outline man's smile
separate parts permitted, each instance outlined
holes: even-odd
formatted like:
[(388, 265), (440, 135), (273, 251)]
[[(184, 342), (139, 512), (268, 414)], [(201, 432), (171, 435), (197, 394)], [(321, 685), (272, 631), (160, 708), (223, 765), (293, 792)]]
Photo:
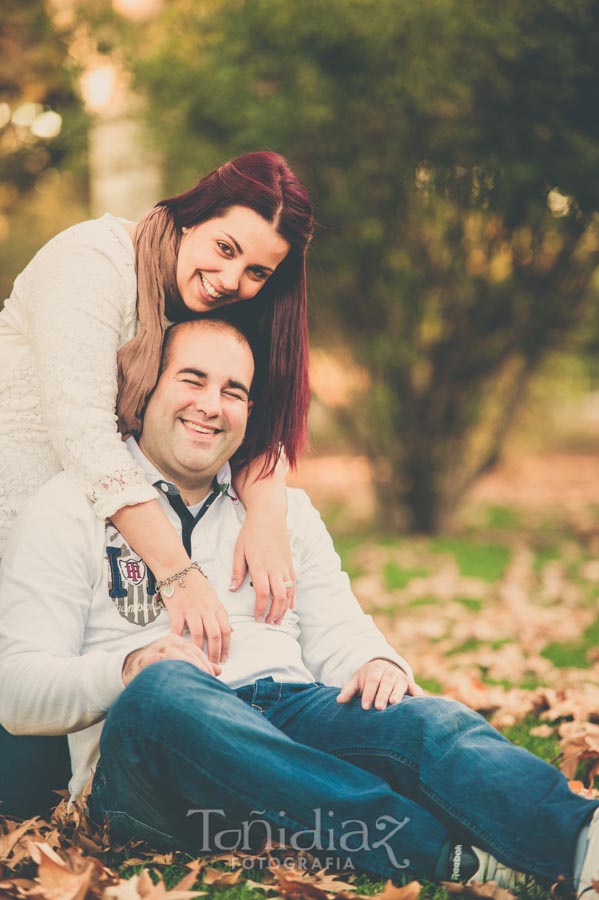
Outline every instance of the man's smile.
[(201, 434), (207, 436), (214, 436), (222, 432), (222, 429), (202, 423), (192, 421), (192, 420), (181, 418), (180, 420), (185, 428), (197, 434)]

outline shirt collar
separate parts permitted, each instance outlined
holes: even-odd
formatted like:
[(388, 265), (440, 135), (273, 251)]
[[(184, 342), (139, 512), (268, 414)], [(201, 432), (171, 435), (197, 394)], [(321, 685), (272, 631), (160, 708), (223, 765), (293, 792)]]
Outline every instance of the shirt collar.
[[(134, 437), (130, 436), (126, 440), (127, 448), (136, 462), (144, 472), (149, 482), (164, 493), (170, 495), (179, 495), (179, 490), (172, 482), (168, 481), (145, 455)], [(230, 490), (232, 478), (231, 469), (228, 461), (219, 470), (213, 480), (212, 489), (218, 489), (221, 493), (225, 493), (233, 499), (237, 499), (232, 490)]]

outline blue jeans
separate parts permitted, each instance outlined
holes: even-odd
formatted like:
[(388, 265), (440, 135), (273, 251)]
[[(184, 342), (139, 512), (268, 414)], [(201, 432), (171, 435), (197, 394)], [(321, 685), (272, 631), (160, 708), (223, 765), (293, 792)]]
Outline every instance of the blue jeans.
[(66, 788), (70, 777), (70, 763), (67, 738), (63, 736), (59, 737), (14, 736), (0, 726), (0, 816), (16, 817), (25, 819), (37, 815), (47, 818), (51, 809), (60, 802), (60, 798), (54, 791)]
[(278, 684), (267, 678), (234, 691), (186, 662), (162, 661), (142, 670), (109, 711), (101, 739), (101, 758), (90, 798), (90, 816), (98, 822), (108, 818), (115, 840), (146, 839), (160, 850), (178, 848), (190, 851), (255, 850), (264, 836), (334, 859), (377, 878), (432, 877), (447, 839), (470, 843), (489, 851), (506, 864), (545, 880), (571, 874), (576, 836), (598, 804), (572, 794), (562, 773), (506, 740), (481, 717), (455, 701), (440, 698), (407, 698), (383, 711), (363, 711), (358, 698), (344, 705), (335, 702), (339, 690), (318, 684)]

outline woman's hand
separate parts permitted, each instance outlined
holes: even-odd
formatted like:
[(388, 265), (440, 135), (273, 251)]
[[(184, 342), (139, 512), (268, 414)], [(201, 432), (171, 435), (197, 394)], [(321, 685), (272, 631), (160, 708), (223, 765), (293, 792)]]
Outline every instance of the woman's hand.
[[(255, 616), (256, 620), (276, 624), (280, 622), (288, 609), (293, 608), (295, 580), (287, 529), (286, 517), (273, 515), (273, 510), (266, 505), (264, 507), (254, 506), (249, 510), (235, 546), (231, 590), (237, 589), (243, 581), (249, 568), (250, 575), (256, 595)], [(266, 617), (269, 600), (272, 596), (272, 601)]]
[(184, 587), (176, 580), (171, 585), (174, 589), (174, 595), (169, 598), (162, 596), (162, 600), (169, 614), (172, 632), (180, 636), (187, 625), (193, 643), (199, 648), (204, 649), (211, 664), (225, 663), (228, 658), (232, 630), (225, 608), (219, 599), (214, 589), (202, 573), (193, 568), (184, 577)]
[[(171, 623), (171, 630), (179, 636), (187, 625), (193, 642), (201, 649), (206, 649), (210, 662), (216, 664), (227, 661), (232, 631), (226, 611), (212, 586), (198, 570), (193, 569), (186, 574), (183, 587), (176, 581), (171, 584), (174, 589), (173, 598), (163, 598)], [(122, 508), (112, 515), (111, 519), (129, 545), (147, 564), (158, 582), (188, 567), (191, 561), (179, 537), (156, 499), (150, 502)]]
[[(264, 460), (262, 456), (253, 461), (250, 467), (237, 475), (234, 486), (247, 512), (246, 519), (237, 540), (234, 552), (231, 584), (230, 589), (235, 590), (241, 585), (249, 568), (250, 576), (256, 595), (255, 620), (276, 624), (281, 622), (287, 610), (294, 606), (295, 579), (287, 528), (287, 500), (286, 477), (288, 467), (285, 457), (281, 456), (273, 472), (267, 478), (259, 478)], [(270, 597), (272, 601), (265, 618)]]

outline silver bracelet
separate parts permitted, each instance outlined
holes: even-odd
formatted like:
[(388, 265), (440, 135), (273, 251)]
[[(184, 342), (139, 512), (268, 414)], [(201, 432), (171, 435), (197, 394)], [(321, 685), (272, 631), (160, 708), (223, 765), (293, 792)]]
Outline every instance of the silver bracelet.
[(201, 566), (197, 562), (193, 562), (182, 570), (170, 576), (165, 577), (156, 583), (156, 593), (161, 598), (171, 599), (175, 592), (175, 588), (173, 582), (179, 581), (180, 587), (185, 588), (185, 577), (191, 570), (196, 569), (206, 578), (207, 577)]

